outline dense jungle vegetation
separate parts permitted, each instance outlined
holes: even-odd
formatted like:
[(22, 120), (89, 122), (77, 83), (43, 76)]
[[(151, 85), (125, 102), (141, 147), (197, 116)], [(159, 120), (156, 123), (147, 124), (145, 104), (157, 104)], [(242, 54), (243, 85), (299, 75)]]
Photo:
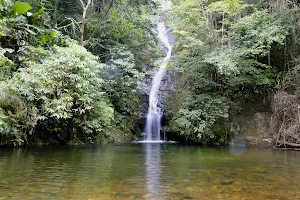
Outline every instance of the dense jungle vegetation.
[(0, 79), (0, 140), (2, 144), (9, 144), (20, 145), (28, 143), (65, 143), (69, 141), (81, 141), (85, 143), (92, 143), (104, 141), (121, 141), (132, 140), (131, 127), (138, 114), (140, 103), (140, 95), (136, 92), (145, 73), (142, 69), (144, 65), (149, 65), (151, 58), (156, 56), (156, 49), (151, 32), (150, 14), (151, 6), (148, 1), (120, 0), (83, 1), (65, 0), (38, 0), (18, 1), (2, 0), (0, 6), (0, 42), (1, 46), (0, 53), (1, 58)]
[[(185, 1), (174, 1), (173, 10), (166, 17), (177, 39), (176, 44), (176, 58), (174, 62), (175, 67), (180, 74), (179, 87), (176, 94), (169, 98), (175, 99), (176, 103), (168, 106), (175, 114), (168, 129), (182, 133), (192, 141), (226, 143), (229, 135), (229, 125), (232, 117), (238, 114), (246, 101), (256, 98), (263, 102), (271, 99), (267, 105), (272, 102), (274, 114), (272, 124), (274, 134), (293, 128), (292, 137), (295, 143), (299, 143), (299, 115), (299, 89), (300, 17), (300, 11), (296, 1), (282, 0), (233, 0), (205, 1), (187, 0)], [(285, 99), (274, 101), (272, 99), (287, 93), (293, 96), (293, 104)], [(294, 111), (292, 117), (283, 106)], [(279, 105), (283, 105), (279, 111), (274, 110)], [(285, 116), (290, 116), (289, 121)]]
[[(150, 16), (156, 12), (160, 2), (152, 0), (29, 0), (25, 1), (0, 0), (0, 143), (4, 145), (9, 144), (20, 145), (34, 143), (62, 143), (73, 142), (94, 143), (106, 141), (114, 142), (131, 140), (139, 136), (134, 136), (131, 129), (139, 117), (142, 103), (142, 96), (139, 91), (143, 87), (144, 79), (148, 75), (147, 66), (152, 66), (155, 59), (161, 55), (161, 51), (157, 48), (155, 36), (151, 30), (152, 26)], [(296, 0), (222, 0), (216, 1), (194, 0), (173, 0), (172, 10), (164, 13), (164, 17), (176, 39), (171, 66), (179, 75), (177, 92), (169, 97), (167, 108), (173, 113), (168, 129), (196, 142), (214, 142), (227, 143), (228, 127), (232, 116), (238, 113), (244, 101), (255, 96), (259, 97), (292, 95), (294, 106), (298, 106), (300, 90), (299, 61), (300, 43), (300, 12)], [(300, 119), (297, 114), (287, 122), (285, 117), (286, 113), (280, 114), (281, 110), (277, 112), (274, 105), (275, 118), (274, 129), (276, 133), (282, 131), (282, 122), (287, 129), (292, 125), (298, 134)]]

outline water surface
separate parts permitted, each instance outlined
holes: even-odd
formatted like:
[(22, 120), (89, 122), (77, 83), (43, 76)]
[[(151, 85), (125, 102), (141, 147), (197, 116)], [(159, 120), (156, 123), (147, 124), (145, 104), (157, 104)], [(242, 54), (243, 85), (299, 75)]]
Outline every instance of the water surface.
[(135, 144), (131, 145), (105, 145), (89, 147), (48, 147), (24, 149), (0, 149), (0, 199), (92, 199), (115, 200), (140, 199), (170, 199), (174, 200), (185, 199), (206, 200), (219, 199), (246, 200), (269, 199), (300, 199), (300, 152), (290, 152), (256, 149), (252, 149), (208, 148), (196, 146), (185, 146), (170, 144)]

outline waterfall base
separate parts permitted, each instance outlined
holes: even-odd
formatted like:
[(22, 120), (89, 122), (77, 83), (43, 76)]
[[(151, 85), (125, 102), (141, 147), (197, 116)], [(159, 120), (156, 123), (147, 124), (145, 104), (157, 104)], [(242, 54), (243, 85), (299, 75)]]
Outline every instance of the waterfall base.
[(151, 140), (147, 141), (149, 140), (146, 140), (142, 141), (134, 141), (131, 143), (146, 144), (150, 144), (148, 143), (153, 144), (176, 144), (180, 142), (174, 141), (170, 141), (156, 140), (151, 141), (153, 140)]

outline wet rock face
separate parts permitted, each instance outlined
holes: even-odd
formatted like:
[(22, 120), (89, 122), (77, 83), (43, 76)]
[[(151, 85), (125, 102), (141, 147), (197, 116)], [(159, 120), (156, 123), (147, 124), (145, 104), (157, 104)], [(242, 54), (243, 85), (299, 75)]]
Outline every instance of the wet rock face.
[(242, 145), (246, 143), (250, 146), (268, 146), (272, 145), (271, 131), (270, 127), (271, 117), (272, 114), (270, 110), (271, 100), (271, 95), (254, 95), (240, 104), (242, 109), (239, 114), (233, 117), (230, 126), (230, 132), (233, 137), (233, 144), (236, 140), (237, 145), (241, 141)]
[(267, 146), (272, 144), (272, 140), (270, 137), (270, 127), (271, 113), (267, 112), (255, 112), (257, 113), (246, 115), (239, 115), (233, 118), (230, 128), (230, 131), (234, 137), (233, 141), (233, 145), (235, 143), (239, 144), (239, 141), (243, 141), (242, 144), (249, 143), (249, 145), (252, 145)]

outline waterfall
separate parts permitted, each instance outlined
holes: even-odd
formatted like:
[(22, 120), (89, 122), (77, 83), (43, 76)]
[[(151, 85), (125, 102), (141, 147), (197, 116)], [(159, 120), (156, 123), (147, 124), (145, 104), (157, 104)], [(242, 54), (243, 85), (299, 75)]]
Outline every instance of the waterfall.
[[(152, 81), (151, 88), (149, 96), (149, 106), (146, 121), (146, 126), (145, 130), (146, 136), (145, 141), (161, 141), (160, 135), (161, 127), (161, 120), (163, 113), (162, 103), (160, 101), (160, 89), (162, 80), (166, 72), (166, 68), (171, 56), (172, 52), (172, 46), (169, 41), (169, 35), (165, 24), (159, 20), (156, 24), (157, 28), (157, 36), (159, 40), (165, 47), (167, 49), (166, 56), (160, 64), (159, 69), (155, 74)], [(167, 10), (170, 6), (170, 1), (165, 1), (162, 4), (162, 10)]]

